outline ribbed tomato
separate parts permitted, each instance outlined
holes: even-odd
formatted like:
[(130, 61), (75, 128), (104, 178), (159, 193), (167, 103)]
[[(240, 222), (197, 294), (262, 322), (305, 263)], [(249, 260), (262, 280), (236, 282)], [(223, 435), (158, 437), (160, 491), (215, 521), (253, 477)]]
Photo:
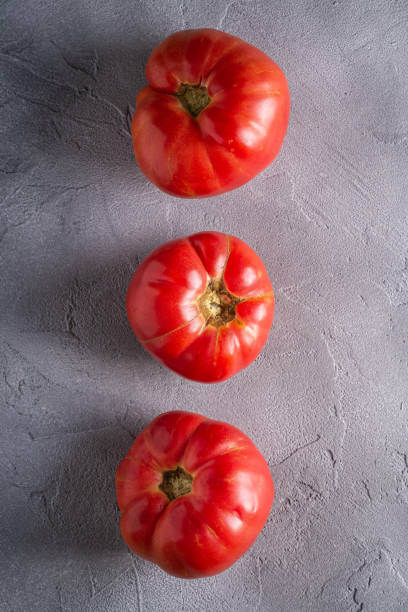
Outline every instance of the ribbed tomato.
[(147, 86), (138, 95), (132, 125), (132, 135), (136, 159), (146, 177), (166, 193), (181, 197), (199, 197), (215, 195), (237, 188), (251, 179), (272, 162), (280, 150), (288, 124), (290, 101), (289, 92), (285, 76), (281, 69), (262, 51), (232, 35), (214, 29), (201, 29), (176, 32), (164, 40), (152, 53), (146, 65)]
[(130, 283), (127, 294), (127, 311), (130, 325), (143, 346), (162, 363), (182, 376), (197, 381), (210, 383), (223, 381), (247, 366), (257, 357), (266, 341), (273, 318), (274, 304), (274, 294), (266, 269), (258, 255), (246, 244), (237, 238), (218, 232), (203, 232), (166, 243), (156, 249), (144, 260), (136, 271)]
[(157, 564), (168, 573), (183, 578), (197, 578), (217, 574), (232, 565), (253, 543), (266, 521), (273, 501), (273, 483), (267, 463), (252, 441), (238, 429), (228, 424), (208, 419), (203, 416), (187, 412), (175, 411), (160, 415), (149, 424), (136, 439), (127, 455), (119, 465), (116, 476), (117, 498), (121, 513), (121, 533), (128, 547), (142, 557)]

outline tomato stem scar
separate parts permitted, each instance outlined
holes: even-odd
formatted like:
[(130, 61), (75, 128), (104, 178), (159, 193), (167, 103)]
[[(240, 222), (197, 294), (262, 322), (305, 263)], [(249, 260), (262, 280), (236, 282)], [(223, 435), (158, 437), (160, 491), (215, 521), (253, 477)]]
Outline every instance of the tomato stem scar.
[(182, 467), (178, 466), (175, 470), (168, 470), (163, 472), (163, 479), (159, 486), (159, 489), (164, 492), (170, 501), (172, 501), (178, 497), (190, 493), (192, 489), (193, 476), (184, 470)]
[(192, 84), (182, 83), (175, 94), (186, 111), (187, 110), (193, 117), (197, 117), (208, 105), (212, 101), (208, 94), (207, 87), (199, 83), (194, 85)]
[(206, 289), (198, 300), (198, 304), (199, 310), (208, 325), (218, 328), (232, 321), (236, 318), (236, 307), (242, 300), (229, 293), (225, 286), (223, 280), (211, 279), (208, 284)]

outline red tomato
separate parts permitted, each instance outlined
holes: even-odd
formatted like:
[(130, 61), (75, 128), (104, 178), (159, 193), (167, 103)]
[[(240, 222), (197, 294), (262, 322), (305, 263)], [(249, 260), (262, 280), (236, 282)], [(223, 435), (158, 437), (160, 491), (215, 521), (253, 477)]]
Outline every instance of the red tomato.
[(136, 159), (146, 177), (166, 193), (181, 197), (199, 197), (215, 195), (237, 188), (250, 180), (272, 162), (279, 152), (287, 129), (290, 101), (288, 87), (284, 73), (268, 56), (253, 46), (233, 36), (217, 30), (202, 29), (176, 32), (164, 40), (152, 53), (147, 63), (146, 74), (149, 85), (141, 90), (137, 98), (132, 127), (132, 135)]
[(197, 578), (217, 574), (232, 565), (253, 543), (266, 521), (273, 501), (273, 481), (265, 459), (250, 439), (238, 429), (228, 424), (208, 419), (203, 416), (187, 412), (175, 411), (160, 415), (149, 424), (135, 440), (128, 454), (119, 465), (116, 476), (117, 498), (121, 513), (121, 534), (128, 547), (140, 556), (153, 562), (172, 575), (185, 578)]
[(192, 380), (209, 383), (220, 382), (232, 376), (252, 362), (260, 352), (266, 341), (273, 318), (274, 295), (267, 272), (260, 258), (249, 246), (237, 238), (216, 232), (203, 232), (166, 243), (156, 249), (141, 264), (131, 280), (127, 294), (127, 311), (130, 325), (143, 346), (162, 363), (179, 374)]

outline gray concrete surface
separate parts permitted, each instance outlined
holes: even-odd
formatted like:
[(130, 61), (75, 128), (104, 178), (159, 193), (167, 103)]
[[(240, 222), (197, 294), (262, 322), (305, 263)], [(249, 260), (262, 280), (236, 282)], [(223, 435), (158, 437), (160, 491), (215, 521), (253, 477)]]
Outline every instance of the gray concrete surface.
[[(408, 399), (407, 395), (408, 243), (408, 2), (380, 1), (221, 2), (99, 1), (5, 0), (0, 7), (1, 282), (0, 587), (1, 611), (156, 611), (391, 612), (408, 610)], [(290, 128), (279, 160), (248, 185), (214, 200), (184, 201), (164, 195), (144, 179), (133, 159), (128, 123), (137, 91), (144, 83), (144, 66), (151, 49), (172, 30), (202, 26), (220, 27), (251, 42), (271, 55), (287, 73), (293, 100)], [(177, 408), (194, 410), (232, 422), (250, 435), (268, 459), (276, 485), (276, 499), (268, 523), (252, 549), (226, 574), (200, 581), (180, 581), (130, 554), (120, 539), (114, 489), (114, 470), (140, 428), (159, 412)], [(264, 259), (277, 293), (276, 319), (265, 350), (249, 369), (222, 385), (206, 386), (185, 381), (160, 366), (139, 347), (126, 322), (124, 303), (126, 286), (139, 261), (164, 240), (209, 228), (232, 233), (246, 240)]]

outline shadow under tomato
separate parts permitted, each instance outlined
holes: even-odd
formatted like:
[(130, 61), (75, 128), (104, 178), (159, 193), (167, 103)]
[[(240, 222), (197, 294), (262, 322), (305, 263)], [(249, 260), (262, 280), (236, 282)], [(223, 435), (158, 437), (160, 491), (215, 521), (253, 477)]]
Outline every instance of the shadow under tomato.
[[(89, 357), (95, 356), (108, 362), (120, 361), (133, 363), (134, 367), (148, 375), (153, 366), (158, 367), (156, 362), (143, 348), (133, 333), (127, 320), (126, 307), (126, 294), (129, 283), (139, 263), (139, 256), (123, 252), (110, 254), (97, 261), (87, 261), (82, 258), (75, 264), (75, 270), (62, 272), (55, 268), (52, 262), (47, 262), (41, 270), (33, 270), (31, 278), (16, 301), (13, 314), (19, 328), (29, 332), (42, 334), (42, 344), (52, 346), (56, 341), (73, 355)], [(155, 244), (148, 248), (154, 248)]]
[(7, 89), (10, 94), (10, 113), (14, 119), (7, 134), (11, 151), (16, 150), (16, 158), (9, 161), (14, 171), (20, 167), (35, 164), (34, 177), (38, 183), (39, 170), (45, 161), (63, 177), (73, 176), (80, 181), (88, 178), (97, 170), (104, 172), (130, 172), (144, 181), (133, 156), (130, 129), (137, 93), (146, 83), (144, 71), (148, 57), (161, 38), (147, 31), (144, 38), (110, 42), (101, 37), (96, 39), (87, 32), (80, 33), (80, 27), (71, 32), (56, 30), (50, 38), (41, 42), (17, 27), (12, 39), (0, 43), (0, 51)]
[[(70, 448), (60, 469), (58, 466), (53, 482), (58, 489), (58, 493), (49, 507), (49, 519), (55, 530), (57, 546), (75, 548), (91, 553), (99, 553), (116, 551), (124, 549), (119, 527), (120, 514), (116, 503), (115, 475), (118, 464), (128, 451), (133, 441), (132, 435), (122, 429), (115, 428), (94, 432), (90, 435), (81, 436), (74, 448)], [(135, 434), (139, 433), (146, 423), (140, 423), (136, 428)]]
[(120, 536), (120, 514), (116, 503), (115, 474), (120, 461), (127, 453), (134, 439), (147, 423), (142, 417), (134, 422), (134, 427), (112, 426), (102, 427), (95, 424), (90, 432), (79, 433), (75, 436), (64, 436), (56, 443), (49, 439), (47, 454), (57, 458), (55, 465), (50, 468), (49, 461), (44, 466), (46, 473), (41, 487), (28, 491), (27, 506), (19, 505), (17, 510), (10, 505), (3, 508), (3, 524), (7, 526), (5, 530), (9, 544), (14, 549), (21, 547), (26, 551), (62, 554), (77, 551), (88, 555), (113, 553), (127, 550)]
[[(116, 193), (116, 184), (146, 182), (134, 158), (129, 129), (132, 111), (137, 93), (146, 83), (144, 68), (150, 53), (162, 38), (161, 34), (148, 29), (136, 39), (112, 40), (87, 31), (86, 21), (71, 32), (58, 33), (41, 44), (16, 26), (13, 42), (0, 44), (0, 50), (5, 66), (8, 87), (15, 97), (12, 113), (15, 120), (7, 136), (17, 158), (10, 158), (11, 171), (5, 175), (4, 190), (13, 216), (6, 219), (8, 228), (22, 227), (32, 231), (12, 232), (13, 249), (29, 254), (16, 260), (14, 276), (19, 278), (19, 285), (10, 299), (10, 322), (24, 332), (49, 334), (80, 353), (89, 351), (108, 359), (147, 357), (148, 364), (152, 362), (133, 335), (127, 322), (125, 304), (127, 286), (139, 262), (138, 256), (121, 245), (122, 237), (118, 235), (116, 253), (104, 242), (107, 234), (102, 201), (99, 211), (95, 205), (103, 191), (93, 194), (92, 210), (85, 197), (86, 189), (98, 189), (104, 181), (112, 193)], [(149, 230), (155, 247), (165, 236), (155, 235), (155, 228), (146, 227), (136, 246), (146, 252), (150, 249)], [(82, 252), (97, 231), (101, 233), (100, 244), (96, 240), (86, 254)], [(67, 201), (58, 194), (68, 189)], [(145, 360), (139, 359), (137, 365), (141, 367)]]

